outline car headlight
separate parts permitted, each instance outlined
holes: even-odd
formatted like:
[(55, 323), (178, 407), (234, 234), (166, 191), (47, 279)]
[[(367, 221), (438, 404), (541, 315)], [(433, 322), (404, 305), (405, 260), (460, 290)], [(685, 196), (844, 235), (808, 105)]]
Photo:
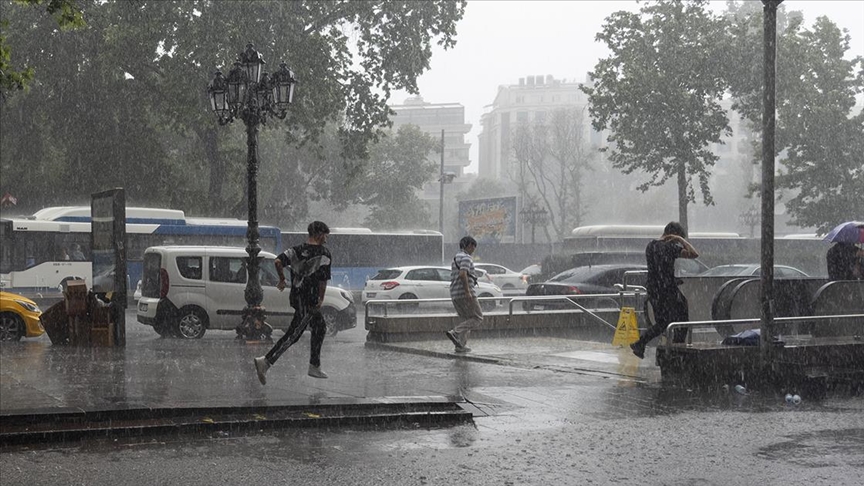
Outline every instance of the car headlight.
[(15, 302), (19, 304), (22, 307), (26, 309), (31, 312), (41, 312), (38, 306), (30, 302), (19, 300), (15, 300)]
[(350, 293), (344, 290), (340, 289), (340, 293), (343, 297), (344, 298), (350, 302), (353, 302), (353, 295)]

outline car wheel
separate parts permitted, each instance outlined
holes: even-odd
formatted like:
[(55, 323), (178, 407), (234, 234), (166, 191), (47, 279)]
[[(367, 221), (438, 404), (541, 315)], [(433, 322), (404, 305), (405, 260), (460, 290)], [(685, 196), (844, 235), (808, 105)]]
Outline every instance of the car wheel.
[(324, 321), (326, 325), (326, 336), (331, 337), (336, 336), (338, 332), (337, 323), (337, 316), (338, 312), (332, 308), (326, 307), (321, 309), (321, 313)]
[[(495, 309), (497, 305), (497, 301), (479, 301), (481, 309), (485, 312), (489, 312)], [(489, 297), (493, 297), (493, 295), (487, 293), (479, 294), (479, 297), (484, 298)]]
[(24, 336), (25, 330), (25, 325), (21, 317), (11, 312), (3, 312), (0, 316), (0, 341), (7, 342), (19, 341)]
[[(415, 311), (419, 306), (418, 302), (411, 304), (400, 304), (396, 306), (397, 310), (401, 312), (408, 312)], [(415, 300), (419, 298), (416, 295), (412, 293), (407, 293), (399, 296), (398, 300)]]
[(205, 334), (207, 326), (207, 317), (205, 312), (199, 308), (195, 307), (184, 307), (179, 313), (176, 331), (178, 336), (185, 339), (200, 339)]
[(514, 290), (515, 288), (515, 286), (511, 284), (508, 283), (508, 284), (503, 285), (502, 290)]

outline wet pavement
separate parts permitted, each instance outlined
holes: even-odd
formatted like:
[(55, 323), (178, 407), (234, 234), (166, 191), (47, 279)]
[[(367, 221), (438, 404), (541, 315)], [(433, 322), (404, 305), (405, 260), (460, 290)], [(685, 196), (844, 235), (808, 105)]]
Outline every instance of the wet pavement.
[(266, 387), (258, 384), (251, 358), (264, 354), (271, 344), (236, 341), (232, 332), (210, 332), (201, 340), (162, 339), (148, 328), (135, 322), (127, 323), (128, 343), (125, 348), (77, 348), (51, 345), (47, 336), (1, 345), (0, 356), (0, 416), (79, 410), (83, 411), (191, 407), (237, 407), (363, 403), (374, 401), (404, 401), (440, 400), (443, 396), (459, 402), (465, 386), (448, 369), (456, 362), (473, 362), (592, 375), (626, 381), (651, 381), (659, 376), (649, 357), (644, 362), (611, 345), (547, 337), (493, 338), (472, 340), (473, 352), (467, 355), (454, 354), (452, 344), (443, 337), (439, 340), (384, 344), (364, 343), (364, 330), (357, 328), (325, 340), (321, 367), (331, 375), (325, 381), (306, 376), (309, 347), (308, 333), (270, 370)]
[(250, 358), (265, 352), (268, 345), (238, 343), (229, 332), (213, 332), (194, 342), (159, 338), (150, 330), (133, 322), (128, 325), (128, 347), (118, 349), (52, 347), (46, 337), (0, 346), (0, 416), (66, 411), (215, 407), (299, 407), (311, 412), (338, 405), (455, 403), (474, 414), (472, 423), (461, 425), (340, 426), (321, 422), (321, 427), (277, 429), (210, 429), (183, 435), (167, 433), (147, 439), (107, 438), (1, 450), (0, 469), (5, 484), (493, 484), (854, 484), (864, 470), (864, 398), (840, 395), (790, 406), (776, 394), (720, 388), (697, 390), (660, 386), (651, 354), (643, 361), (611, 345), (547, 337), (473, 338), (471, 355), (453, 355), (447, 340), (378, 344), (365, 344), (365, 332), (359, 328), (325, 339), (321, 365), (332, 377), (321, 381), (306, 376), (309, 340), (307, 335), (270, 370), (266, 387), (258, 383)]

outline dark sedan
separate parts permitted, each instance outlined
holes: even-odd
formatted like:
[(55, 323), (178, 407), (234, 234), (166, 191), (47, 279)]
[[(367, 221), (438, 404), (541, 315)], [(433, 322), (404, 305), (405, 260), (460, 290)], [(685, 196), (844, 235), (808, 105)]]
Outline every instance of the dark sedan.
[[(618, 293), (615, 284), (624, 283), (624, 273), (630, 271), (647, 271), (647, 266), (639, 264), (607, 264), (576, 267), (563, 272), (542, 283), (531, 284), (527, 289), (526, 296), (551, 296)], [(526, 302), (525, 309), (550, 308), (565, 308), (572, 307), (563, 302), (553, 301), (546, 302)], [(633, 277), (628, 277), (628, 284), (644, 285), (644, 274)], [(574, 299), (575, 302), (583, 303), (586, 299)], [(591, 298), (591, 304), (598, 304)]]

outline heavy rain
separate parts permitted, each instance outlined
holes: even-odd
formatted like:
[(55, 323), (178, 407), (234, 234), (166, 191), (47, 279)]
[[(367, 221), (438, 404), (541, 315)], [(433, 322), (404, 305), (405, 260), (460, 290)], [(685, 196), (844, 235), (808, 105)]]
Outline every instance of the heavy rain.
[(355, 484), (359, 485), (542, 484), (858, 484), (864, 463), (864, 1), (652, 1), (0, 0), (0, 476), (2, 484)]

